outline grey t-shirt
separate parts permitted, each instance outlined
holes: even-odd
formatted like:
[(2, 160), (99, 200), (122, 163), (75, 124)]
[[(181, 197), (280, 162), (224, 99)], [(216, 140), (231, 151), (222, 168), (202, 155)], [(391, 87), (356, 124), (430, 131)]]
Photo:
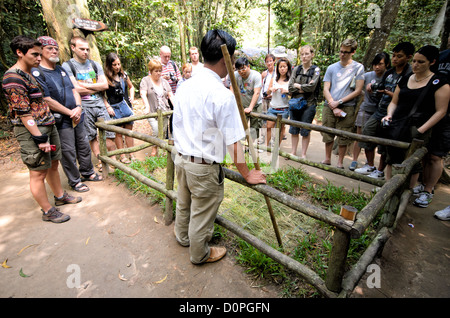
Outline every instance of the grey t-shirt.
[[(257, 71), (251, 70), (248, 78), (244, 80), (239, 74), (238, 72), (235, 72), (235, 76), (239, 90), (240, 90), (241, 98), (244, 109), (245, 108), (249, 107), (254, 93), (255, 88), (262, 87), (262, 83), (261, 76)], [(261, 103), (261, 94), (260, 94), (257, 101), (256, 105)]]
[[(364, 74), (364, 69), (363, 65), (353, 60), (349, 65), (343, 67), (339, 61), (329, 66), (326, 71), (323, 82), (331, 82), (330, 88), (330, 92), (333, 100), (338, 100), (350, 94), (354, 91), (354, 84), (356, 80), (364, 80), (363, 76)], [(355, 106), (356, 104), (355, 98), (345, 103), (345, 106)]]
[(373, 91), (371, 93), (366, 90), (367, 85), (370, 84), (380, 83), (382, 79), (382, 76), (378, 77), (375, 72), (376, 71), (372, 71), (364, 74), (364, 99), (360, 107), (360, 110), (363, 111), (370, 113), (374, 113), (377, 109), (379, 100), (380, 100), (381, 94)]
[[(87, 60), (84, 64), (77, 62), (73, 57), (70, 61), (72, 62), (75, 69), (76, 74), (73, 74), (72, 70), (70, 66), (67, 62), (64, 62), (62, 66), (65, 70), (69, 76), (73, 76), (77, 81), (87, 83), (96, 83), (99, 76), (105, 75), (104, 74), (102, 67), (99, 63), (91, 60)], [(101, 95), (97, 93), (92, 95), (82, 95), (81, 98), (83, 107), (104, 107), (104, 103)], [(91, 63), (91, 62), (95, 63), (97, 70), (97, 75), (96, 73)]]

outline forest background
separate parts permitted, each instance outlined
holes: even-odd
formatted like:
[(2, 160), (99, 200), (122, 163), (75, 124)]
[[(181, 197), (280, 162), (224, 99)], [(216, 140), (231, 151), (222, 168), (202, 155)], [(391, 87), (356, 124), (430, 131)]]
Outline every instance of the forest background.
[[(324, 71), (326, 67), (338, 60), (339, 45), (345, 38), (355, 38), (359, 45), (354, 59), (363, 63), (368, 71), (371, 60), (376, 53), (383, 51), (390, 53), (394, 45), (403, 41), (411, 41), (417, 48), (428, 43), (446, 50), (450, 27), (450, 6), (447, 0), (343, 0), (339, 1), (317, 0), (265, 0), (261, 1), (243, 0), (174, 0), (164, 1), (142, 0), (0, 0), (0, 70), (2, 74), (17, 61), (9, 47), (10, 40), (17, 35), (24, 34), (33, 37), (44, 35), (55, 36), (59, 31), (55, 25), (70, 24), (70, 18), (79, 17), (101, 21), (108, 26), (108, 30), (95, 33), (95, 45), (98, 49), (98, 55), (92, 58), (103, 59), (110, 52), (118, 52), (124, 68), (138, 89), (141, 78), (147, 75), (147, 63), (149, 58), (159, 55), (159, 48), (164, 44), (172, 49), (172, 58), (179, 66), (188, 61), (188, 51), (191, 46), (200, 47), (201, 40), (206, 31), (215, 28), (225, 29), (236, 38), (239, 49), (258, 48), (262, 55), (251, 60), (253, 70), (264, 70), (264, 54), (279, 45), (295, 51), (304, 44), (311, 44), (316, 50), (315, 63)], [(5, 116), (7, 109), (2, 93), (0, 114)], [(299, 60), (293, 59), (293, 65), (298, 64)], [(67, 43), (59, 44), (68, 47)]]

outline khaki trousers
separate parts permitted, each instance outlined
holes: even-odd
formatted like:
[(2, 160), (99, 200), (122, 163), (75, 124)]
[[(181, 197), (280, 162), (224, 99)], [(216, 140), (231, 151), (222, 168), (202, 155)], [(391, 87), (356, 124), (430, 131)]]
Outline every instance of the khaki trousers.
[(192, 263), (197, 264), (202, 263), (208, 259), (210, 254), (210, 250), (208, 244), (212, 237), (214, 229), (214, 223), (218, 209), (224, 197), (224, 178), (222, 168), (219, 164), (203, 164), (193, 163), (176, 154), (175, 162), (178, 185), (175, 225), (175, 232), (178, 242), (184, 246), (189, 246), (190, 250), (190, 259)]

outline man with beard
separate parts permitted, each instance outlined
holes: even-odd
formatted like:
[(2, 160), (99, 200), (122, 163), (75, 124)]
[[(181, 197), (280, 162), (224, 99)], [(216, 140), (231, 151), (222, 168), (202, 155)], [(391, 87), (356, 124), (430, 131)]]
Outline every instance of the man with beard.
[(89, 191), (89, 187), (81, 181), (84, 180), (101, 180), (101, 176), (96, 176), (91, 159), (91, 150), (87, 137), (83, 121), (84, 115), (81, 103), (81, 98), (79, 94), (75, 89), (69, 77), (63, 68), (57, 64), (59, 61), (59, 50), (58, 43), (53, 38), (46, 36), (42, 36), (37, 39), (42, 45), (43, 49), (42, 54), (42, 59), (39, 68), (33, 68), (31, 72), (44, 89), (44, 100), (46, 100), (56, 119), (56, 126), (60, 137), (62, 153), (61, 161), (64, 172), (68, 179), (69, 186), (74, 190), (78, 192), (84, 192)]

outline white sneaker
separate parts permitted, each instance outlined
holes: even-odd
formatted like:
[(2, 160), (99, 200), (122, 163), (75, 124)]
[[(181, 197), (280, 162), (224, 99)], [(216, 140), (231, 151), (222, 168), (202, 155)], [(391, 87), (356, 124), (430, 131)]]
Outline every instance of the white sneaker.
[[(420, 196), (425, 190), (424, 191), (425, 187), (422, 183), (418, 185), (412, 189), (412, 194), (415, 196)], [(434, 186), (431, 193), (434, 194)]]
[(413, 195), (418, 196), (424, 191), (425, 186), (422, 183), (416, 186), (412, 189)]
[(435, 217), (441, 220), (448, 221), (450, 220), (450, 205), (448, 206), (442, 210), (435, 212)]
[(413, 204), (416, 206), (424, 208), (428, 207), (428, 206), (431, 202), (434, 194), (423, 191), (425, 192), (420, 193), (420, 196), (414, 200)]
[(366, 163), (363, 167), (356, 169), (355, 170), (356, 173), (359, 173), (364, 175), (368, 175), (374, 171), (375, 171), (376, 168), (374, 166), (370, 166), (367, 164)]
[(375, 169), (375, 171), (371, 172), (368, 176), (368, 177), (380, 180), (383, 180), (384, 178), (384, 172), (382, 171), (378, 171), (380, 170)]

